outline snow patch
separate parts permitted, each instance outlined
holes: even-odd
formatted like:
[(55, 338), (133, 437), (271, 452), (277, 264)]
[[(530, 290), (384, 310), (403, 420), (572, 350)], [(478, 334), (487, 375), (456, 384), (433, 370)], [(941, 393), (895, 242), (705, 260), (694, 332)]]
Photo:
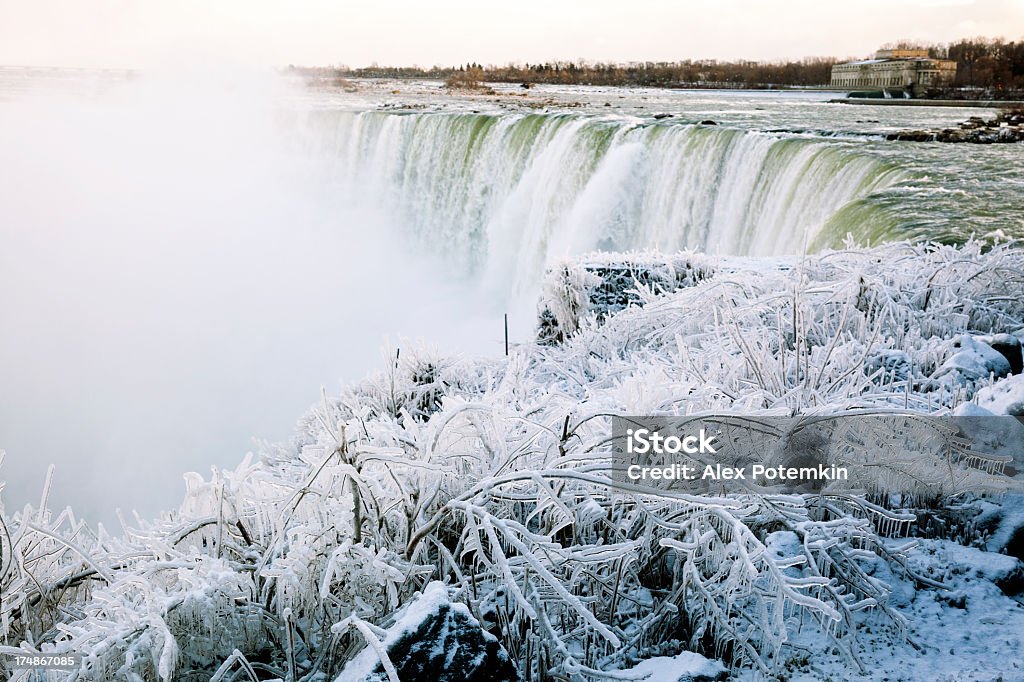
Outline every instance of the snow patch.
[(999, 380), (991, 386), (981, 389), (977, 392), (976, 401), (979, 406), (997, 415), (1024, 416), (1024, 375), (1016, 375)]
[(726, 668), (720, 661), (708, 659), (701, 655), (693, 652), (685, 651), (673, 657), (657, 657), (643, 661), (627, 672), (641, 674), (646, 682), (688, 682), (692, 680), (717, 680), (725, 678)]

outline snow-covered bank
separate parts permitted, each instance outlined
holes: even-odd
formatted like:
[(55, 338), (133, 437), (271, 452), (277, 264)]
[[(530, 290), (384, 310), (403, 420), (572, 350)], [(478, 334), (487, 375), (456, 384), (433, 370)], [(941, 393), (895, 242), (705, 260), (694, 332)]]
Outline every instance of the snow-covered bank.
[[(1021, 339), (1024, 316), (1024, 250), (971, 244), (961, 247), (894, 245), (832, 252), (775, 265), (757, 261), (701, 262), (702, 277), (673, 278), (681, 287), (637, 287), (624, 310), (592, 309), (595, 297), (574, 292), (571, 306), (548, 298), (548, 309), (571, 310), (574, 322), (555, 346), (515, 346), (507, 360), (472, 360), (409, 347), (393, 351), (383, 371), (315, 407), (300, 421), (296, 438), (210, 476), (189, 475), (182, 507), (153, 522), (135, 518), (117, 531), (87, 529), (69, 512), (30, 508), (4, 515), (0, 537), (0, 654), (21, 650), (75, 651), (87, 656), (72, 680), (231, 679), (237, 670), (253, 679), (324, 680), (336, 678), (368, 643), (384, 659), (395, 614), (435, 581), (442, 581), (456, 610), (495, 636), (524, 679), (588, 679), (661, 668), (641, 661), (693, 651), (724, 662), (736, 675), (847, 679), (1012, 679), (1022, 668), (1019, 605), (1012, 597), (1019, 560), (954, 544), (952, 531), (916, 544), (915, 511), (888, 504), (923, 493), (908, 479), (879, 476), (871, 500), (845, 487), (822, 495), (710, 496), (644, 489), (614, 481), (610, 473), (609, 414), (776, 413), (811, 415), (868, 410), (943, 415), (1016, 381), (985, 338)], [(946, 463), (950, 472), (936, 496), (966, 498), (956, 484), (966, 478), (1012, 488), (1014, 480), (976, 469), (967, 460)], [(971, 628), (970, 641), (952, 645), (944, 622)], [(921, 467), (940, 455), (922, 452)], [(1003, 632), (985, 618), (1005, 619)]]

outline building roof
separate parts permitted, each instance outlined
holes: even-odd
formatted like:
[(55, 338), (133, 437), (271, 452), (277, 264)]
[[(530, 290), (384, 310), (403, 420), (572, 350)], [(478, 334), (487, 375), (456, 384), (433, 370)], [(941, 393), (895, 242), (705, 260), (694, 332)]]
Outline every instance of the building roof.
[(950, 60), (931, 58), (909, 58), (881, 59), (875, 58), (841, 63), (836, 66), (856, 66), (886, 63), (892, 63), (896, 64), (903, 63), (919, 63), (923, 62), (938, 63), (956, 63)]

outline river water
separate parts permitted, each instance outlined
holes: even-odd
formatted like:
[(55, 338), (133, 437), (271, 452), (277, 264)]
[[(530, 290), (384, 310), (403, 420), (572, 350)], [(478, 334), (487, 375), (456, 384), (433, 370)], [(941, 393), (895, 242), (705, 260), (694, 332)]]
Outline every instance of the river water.
[(467, 270), (527, 292), (553, 256), (596, 249), (689, 248), (726, 255), (780, 255), (840, 246), (849, 235), (860, 244), (906, 239), (956, 242), (971, 238), (1002, 239), (1024, 235), (1024, 149), (1020, 144), (983, 146), (887, 142), (883, 135), (896, 129), (949, 127), (971, 116), (994, 116), (993, 110), (829, 104), (838, 93), (692, 91), (539, 86), (528, 91), (527, 103), (517, 102), (516, 87), (501, 86), (498, 98), (446, 98), (430, 92), (431, 85), (394, 84), (398, 93), (339, 96), (315, 113), (315, 126), (329, 130), (322, 150), (336, 159), (342, 184), (390, 205), (408, 231), (437, 244)]
[(438, 83), (358, 82), (353, 88), (310, 89), (262, 77), (229, 80), (35, 72), (0, 70), (0, 446), (8, 452), (0, 473), (8, 509), (37, 498), (47, 464), (57, 464), (52, 502), (109, 522), (115, 506), (150, 516), (180, 500), (182, 472), (235, 464), (252, 446), (251, 436), (280, 441), (325, 385), (330, 392), (382, 365), (379, 348), (421, 340), (447, 351), (501, 353), (503, 313), (511, 313), (514, 342), (529, 339), (538, 282), (546, 266), (565, 256), (593, 250), (696, 249), (715, 254), (769, 256), (840, 246), (849, 235), (856, 242), (1024, 237), (1024, 146), (886, 142), (881, 135), (895, 129), (947, 126), (990, 110), (831, 105), (835, 92), (726, 92), (503, 85), (495, 95), (449, 94)]

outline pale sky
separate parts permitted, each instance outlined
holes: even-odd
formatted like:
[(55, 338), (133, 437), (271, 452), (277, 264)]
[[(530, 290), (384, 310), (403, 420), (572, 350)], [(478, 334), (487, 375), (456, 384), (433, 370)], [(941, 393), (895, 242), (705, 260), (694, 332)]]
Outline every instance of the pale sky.
[(449, 65), (473, 60), (484, 64), (578, 58), (613, 61), (746, 58), (759, 60), (813, 56), (865, 56), (884, 43), (904, 39), (944, 42), (977, 35), (1024, 39), (1024, 0), (619, 0), (527, 0), (499, 3), (476, 0), (383, 0), (359, 3), (321, 0), (0, 0), (0, 64), (143, 68), (180, 61), (205, 63), (210, 60), (270, 65), (385, 64)]

